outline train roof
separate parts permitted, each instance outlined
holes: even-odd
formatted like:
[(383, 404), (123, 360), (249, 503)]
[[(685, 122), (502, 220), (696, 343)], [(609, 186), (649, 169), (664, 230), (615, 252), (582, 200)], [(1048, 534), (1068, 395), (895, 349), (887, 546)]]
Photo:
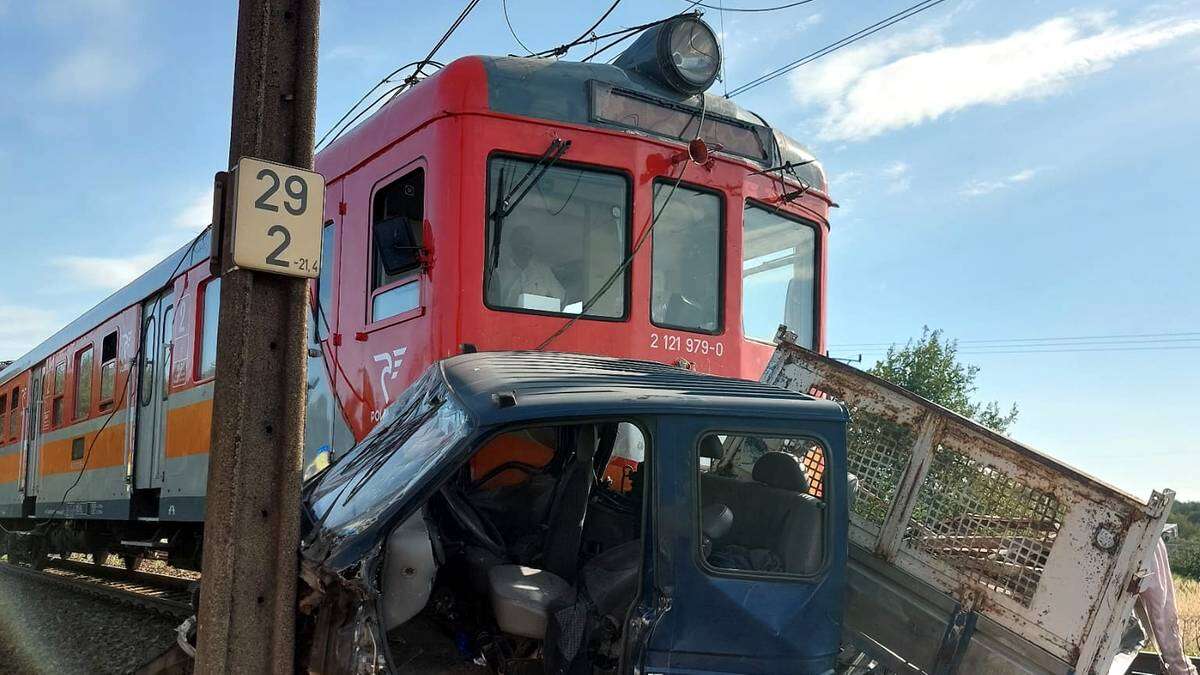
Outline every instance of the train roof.
[(81, 336), (128, 307), (138, 303), (164, 287), (178, 274), (198, 264), (210, 255), (210, 230), (206, 228), (203, 232), (133, 281), (121, 288), (75, 319), (47, 339), (0, 371), (0, 385), (48, 358)]
[(481, 425), (515, 422), (547, 416), (614, 415), (646, 413), (719, 414), (757, 417), (822, 419), (843, 422), (847, 417), (842, 405), (759, 382), (703, 374), (654, 362), (569, 353), (516, 351), (512, 352), (482, 352), (451, 357), (440, 362), (441, 373), (448, 386)]
[(687, 96), (641, 74), (609, 64), (523, 57), (469, 56), (455, 60), (436, 73), (409, 88), (321, 152), (317, 164), (329, 181), (352, 169), (364, 157), (363, 144), (369, 139), (378, 144), (381, 138), (397, 139), (438, 113), (487, 111), (582, 125), (630, 131), (629, 126), (598, 119), (594, 109), (597, 86), (612, 88), (658, 103), (758, 127), (767, 131), (768, 141), (762, 158), (741, 157), (764, 168), (789, 163), (799, 165), (795, 170), (799, 177), (813, 187), (825, 192), (827, 186), (823, 167), (811, 152), (795, 140), (771, 126), (764, 118), (724, 97), (707, 93)]

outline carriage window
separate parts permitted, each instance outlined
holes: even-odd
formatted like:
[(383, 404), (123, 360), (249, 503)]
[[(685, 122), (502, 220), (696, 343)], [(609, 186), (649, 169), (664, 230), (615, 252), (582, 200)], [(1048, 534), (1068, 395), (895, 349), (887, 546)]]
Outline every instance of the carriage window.
[(64, 417), (64, 402), (66, 363), (65, 361), (58, 363), (55, 372), (54, 377), (52, 409), (52, 424), (55, 428), (62, 424)]
[(4, 429), (6, 417), (7, 407), (7, 395), (0, 395), (0, 432)]
[[(9, 431), (10, 439), (14, 440), (18, 438), (20, 431), (20, 425), (21, 415), (19, 414), (20, 396), (20, 387), (14, 387), (11, 393), (11, 404), (9, 422)], [(0, 423), (0, 432), (4, 426)]]
[(616, 318), (624, 317), (627, 270), (622, 268), (627, 249), (628, 211), (628, 181), (618, 174), (556, 165), (542, 172), (533, 162), (509, 158), (495, 158), (489, 163), (488, 222), (485, 293), (489, 307), (559, 314), (578, 314), (595, 297), (587, 312), (588, 316)]
[(721, 199), (713, 194), (676, 186), (673, 181), (655, 183), (655, 220), (652, 238), (652, 273), (651, 318), (656, 325), (695, 331), (715, 332), (720, 328), (719, 313), (720, 303)]
[(202, 293), (202, 314), (200, 330), (200, 348), (196, 376), (198, 380), (208, 379), (215, 375), (216, 363), (216, 353), (221, 281), (220, 277), (210, 280), (204, 287)]
[(93, 350), (90, 346), (76, 354), (75, 369), (75, 400), (74, 419), (80, 419), (87, 416), (91, 409), (93, 372)]
[(100, 393), (101, 409), (110, 406), (114, 398), (117, 361), (117, 346), (118, 334), (116, 330), (104, 337), (102, 344), (102, 353), (100, 387)]
[(752, 573), (806, 575), (817, 572), (825, 560), (825, 454), (823, 446), (813, 440), (802, 438), (728, 435), (708, 435), (701, 439), (698, 447), (700, 495), (700, 543), (704, 559), (713, 568)]
[[(393, 292), (398, 283), (412, 278), (420, 263), (420, 251), (423, 245), (423, 229), (424, 169), (416, 169), (379, 190), (374, 197), (372, 215), (372, 291), (370, 321), (375, 322), (415, 308), (397, 300)], [(379, 300), (380, 295), (389, 295), (385, 299)]]
[(743, 233), (743, 329), (746, 337), (771, 342), (779, 325), (784, 324), (797, 335), (798, 344), (811, 348), (815, 343), (815, 229), (811, 226), (760, 207), (746, 206)]

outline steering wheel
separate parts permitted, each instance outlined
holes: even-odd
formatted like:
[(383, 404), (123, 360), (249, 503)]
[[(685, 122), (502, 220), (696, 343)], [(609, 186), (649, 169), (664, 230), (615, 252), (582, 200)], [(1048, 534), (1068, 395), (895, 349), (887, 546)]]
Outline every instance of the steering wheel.
[(507, 549), (505, 545), (503, 536), (491, 521), (479, 514), (475, 507), (454, 490), (447, 488), (442, 488), (440, 492), (447, 503), (449, 512), (457, 524), (480, 544), (491, 552), (501, 557), (507, 557)]

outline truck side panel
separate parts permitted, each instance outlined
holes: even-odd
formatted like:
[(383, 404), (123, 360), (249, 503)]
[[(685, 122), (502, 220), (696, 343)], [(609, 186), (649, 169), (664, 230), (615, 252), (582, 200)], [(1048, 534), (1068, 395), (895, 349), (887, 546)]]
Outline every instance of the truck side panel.
[(875, 640), (907, 662), (930, 672), (976, 660), (983, 664), (1012, 652), (1019, 661), (1014, 669), (1035, 672), (1107, 672), (1134, 601), (1135, 578), (1168, 516), (1174, 492), (1154, 493), (1146, 503), (894, 385), (795, 345), (781, 332), (781, 343), (762, 378), (764, 382), (841, 401), (853, 416), (848, 435), (848, 469), (859, 481), (859, 492), (850, 517), (852, 603), (847, 612), (848, 634)]

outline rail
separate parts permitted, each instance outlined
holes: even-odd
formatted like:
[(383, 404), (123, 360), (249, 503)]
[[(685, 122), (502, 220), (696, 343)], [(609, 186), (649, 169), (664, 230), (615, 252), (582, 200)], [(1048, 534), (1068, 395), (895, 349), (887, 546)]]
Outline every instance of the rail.
[(132, 605), (173, 617), (184, 618), (192, 614), (191, 601), (191, 582), (173, 577), (143, 572), (131, 572), (108, 567), (100, 567), (75, 561), (50, 559), (46, 568), (38, 570), (9, 562), (0, 564), (0, 573), (43, 583), (53, 584), (68, 589), (128, 605)]

